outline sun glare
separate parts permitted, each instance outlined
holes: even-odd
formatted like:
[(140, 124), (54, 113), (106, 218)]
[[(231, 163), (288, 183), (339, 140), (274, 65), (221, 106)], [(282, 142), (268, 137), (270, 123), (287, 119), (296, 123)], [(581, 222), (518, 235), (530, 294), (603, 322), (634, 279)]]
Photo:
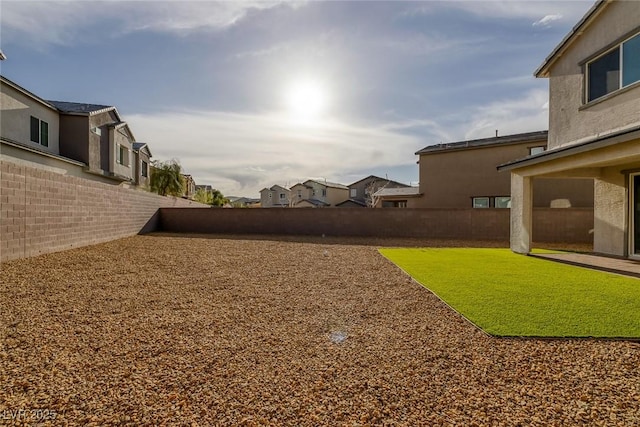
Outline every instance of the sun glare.
[(303, 121), (311, 121), (316, 120), (325, 112), (327, 105), (327, 97), (323, 87), (318, 83), (314, 81), (302, 81), (290, 86), (286, 97), (287, 105), (291, 114), (295, 119)]

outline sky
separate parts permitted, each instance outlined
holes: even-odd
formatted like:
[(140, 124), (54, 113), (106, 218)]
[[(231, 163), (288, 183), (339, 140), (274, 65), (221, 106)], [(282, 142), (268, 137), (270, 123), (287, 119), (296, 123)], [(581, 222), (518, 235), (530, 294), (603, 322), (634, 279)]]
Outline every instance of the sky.
[(311, 178), (349, 184), (372, 174), (414, 185), (418, 184), (417, 150), (433, 144), (488, 137), (548, 129), (548, 80), (534, 78), (534, 71), (593, 4), (592, 0), (556, 1), (275, 1), (66, 1), (1, 0), (0, 5), (0, 47), (8, 59), (0, 63), (0, 74), (45, 99), (115, 106), (139, 142), (147, 142), (156, 161), (176, 159), (198, 184), (210, 184), (227, 195), (259, 197), (259, 190), (276, 184), (288, 187)]

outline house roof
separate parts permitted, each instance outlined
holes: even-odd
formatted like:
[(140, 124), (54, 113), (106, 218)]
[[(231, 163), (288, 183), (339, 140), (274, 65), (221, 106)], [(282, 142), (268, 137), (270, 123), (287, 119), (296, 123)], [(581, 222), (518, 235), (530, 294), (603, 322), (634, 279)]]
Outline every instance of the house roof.
[(133, 150), (135, 151), (139, 151), (142, 149), (146, 149), (149, 155), (149, 157), (152, 157), (152, 154), (148, 145), (149, 144), (138, 142), (134, 142), (132, 145)]
[(374, 196), (379, 197), (388, 197), (401, 196), (414, 197), (420, 195), (419, 191), (419, 187), (409, 187), (407, 188), (383, 188), (374, 193)]
[(587, 28), (612, 0), (598, 0), (554, 49), (534, 73), (534, 77), (548, 77), (550, 68), (555, 62), (566, 50), (585, 30)]
[(346, 204), (355, 204), (362, 207), (366, 207), (367, 205), (366, 203), (359, 200), (353, 199), (348, 199), (335, 205), (337, 207), (339, 207)]
[[(48, 102), (55, 106), (60, 112), (67, 114), (92, 115), (114, 110), (117, 109), (113, 106), (101, 105), (97, 104), (79, 103), (73, 102), (59, 101), (49, 100)], [(120, 122), (120, 117), (116, 110), (117, 117)]]
[(503, 164), (497, 166), (498, 171), (507, 171), (536, 164), (569, 156), (584, 152), (593, 150), (631, 140), (640, 138), (640, 124), (632, 127), (621, 130), (604, 135), (599, 135), (574, 144), (559, 147), (534, 155), (519, 159)]
[(327, 187), (342, 189), (348, 190), (348, 187), (342, 184), (330, 182), (328, 181), (322, 181), (311, 179), (309, 179), (303, 183), (304, 186), (308, 182), (313, 182), (320, 185)]
[(312, 199), (303, 199), (297, 202), (296, 205), (303, 202), (307, 202), (315, 206), (330, 206), (330, 204), (323, 201), (311, 198)]
[(517, 144), (545, 140), (545, 143), (548, 137), (548, 131), (535, 131), (537, 132), (532, 132), (495, 137), (447, 143), (442, 143), (425, 147), (414, 154), (418, 155), (429, 154), (439, 152), (455, 150), (460, 150), (500, 145)]
[(34, 94), (16, 83), (10, 80), (3, 76), (0, 76), (0, 82), (9, 86), (29, 97), (51, 109), (58, 110), (56, 106)]
[(364, 181), (372, 179), (372, 180), (381, 181), (392, 183), (399, 186), (405, 187), (409, 187), (409, 185), (392, 180), (385, 178), (379, 177), (374, 175), (370, 175), (368, 176), (348, 185), (348, 187), (352, 187)]

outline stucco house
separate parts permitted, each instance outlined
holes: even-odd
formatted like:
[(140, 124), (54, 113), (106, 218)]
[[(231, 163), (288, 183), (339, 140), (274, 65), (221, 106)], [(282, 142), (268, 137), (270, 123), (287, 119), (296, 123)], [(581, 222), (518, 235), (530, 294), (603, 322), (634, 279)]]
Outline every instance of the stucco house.
[(263, 188), (260, 192), (260, 203), (261, 207), (265, 208), (284, 207), (289, 207), (290, 201), (290, 190), (286, 188), (279, 185), (274, 185), (269, 188)]
[(399, 188), (380, 188), (377, 192), (373, 194), (373, 203), (375, 208), (416, 208), (423, 195), (420, 192), (419, 187), (401, 187)]
[(87, 172), (110, 177), (117, 180), (126, 181), (134, 181), (132, 145), (135, 141), (133, 134), (127, 123), (123, 121), (117, 110), (114, 106), (58, 101), (48, 101), (58, 109), (60, 117), (60, 154), (66, 157), (81, 161), (88, 166)]
[(59, 139), (60, 119), (59, 112), (55, 106), (1, 75), (0, 78), (0, 136), (5, 144), (14, 144), (34, 150), (55, 155), (60, 155)]
[[(466, 208), (491, 209), (509, 208), (511, 201), (510, 179), (508, 175), (497, 171), (496, 167), (504, 163), (538, 153), (543, 153), (547, 148), (548, 131), (539, 131), (432, 145), (418, 151), (420, 180), (419, 189), (420, 197), (410, 202), (410, 207), (431, 208)], [(567, 179), (559, 180), (539, 179), (534, 183), (536, 188), (533, 207), (593, 207), (593, 183), (587, 179)]]
[(637, 2), (627, 1), (599, 0), (593, 6), (544, 61), (535, 73), (536, 78), (549, 78), (549, 142), (547, 151), (502, 165), (499, 169), (510, 172), (512, 200), (511, 217), (511, 249), (519, 253), (529, 253), (532, 241), (532, 208), (536, 190), (532, 184), (534, 179), (575, 177), (590, 178), (594, 184), (594, 251), (602, 254), (640, 259), (640, 8)]
[(385, 178), (382, 178), (374, 175), (370, 175), (349, 185), (349, 199), (336, 205), (342, 207), (363, 207), (372, 206), (374, 201), (372, 195), (382, 188), (407, 188), (411, 186), (396, 181)]
[(188, 174), (182, 174), (184, 186), (183, 187), (183, 191), (182, 198), (193, 199), (196, 193), (197, 187), (196, 183), (192, 175)]
[(344, 185), (327, 181), (311, 180), (304, 181), (306, 182), (296, 184), (290, 188), (293, 207), (327, 207), (334, 206), (349, 199), (349, 188)]
[[(46, 156), (60, 159), (83, 167), (83, 173), (114, 184), (126, 183), (131, 184), (143, 183), (144, 179), (138, 179), (134, 162), (133, 146), (135, 139), (127, 123), (123, 121), (115, 106), (44, 100), (3, 76), (0, 76), (0, 137), (4, 149), (11, 150), (14, 155), (25, 160), (34, 160), (38, 158), (38, 162), (47, 164)], [(148, 163), (151, 154), (147, 146), (146, 153)], [(27, 153), (40, 153), (39, 158)]]
[(134, 157), (133, 161), (134, 181), (136, 185), (146, 188), (150, 187), (150, 168), (152, 155), (147, 143), (134, 142), (132, 145), (132, 149)]

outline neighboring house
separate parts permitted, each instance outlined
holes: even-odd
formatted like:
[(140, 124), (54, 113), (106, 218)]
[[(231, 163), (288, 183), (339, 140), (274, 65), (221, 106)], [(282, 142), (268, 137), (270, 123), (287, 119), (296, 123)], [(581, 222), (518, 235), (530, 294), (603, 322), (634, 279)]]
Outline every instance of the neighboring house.
[(260, 204), (260, 199), (251, 198), (245, 197), (230, 196), (226, 198), (228, 199), (230, 204), (234, 207), (255, 207), (255, 206)]
[(261, 207), (265, 208), (282, 207), (288, 207), (290, 202), (290, 190), (284, 187), (277, 185), (275, 185), (269, 188), (265, 188), (260, 191), (260, 201)]
[(536, 191), (532, 182), (541, 178), (585, 177), (594, 181), (594, 252), (640, 260), (640, 7), (636, 1), (598, 1), (544, 61), (535, 73), (536, 77), (549, 79), (549, 138), (548, 151), (502, 165), (499, 169), (511, 172), (511, 247), (514, 252), (527, 253), (531, 250), (532, 232), (532, 209)]
[(194, 179), (191, 175), (187, 174), (182, 174), (183, 179), (184, 181), (184, 185), (182, 197), (189, 199), (193, 199), (195, 195), (198, 186), (196, 184)]
[(59, 139), (60, 117), (59, 111), (55, 106), (4, 77), (0, 76), (0, 136), (5, 143), (16, 144), (53, 155), (60, 155)]
[(73, 161), (84, 166), (84, 173), (95, 175), (109, 182), (137, 183), (132, 149), (135, 139), (127, 123), (123, 121), (115, 107), (104, 105), (44, 100), (3, 76), (0, 76), (0, 137), (4, 145), (23, 149), (25, 153), (30, 150), (36, 152)]
[(87, 172), (110, 177), (118, 180), (130, 182), (134, 180), (132, 146), (135, 139), (127, 123), (123, 121), (115, 107), (104, 105), (57, 101), (48, 101), (60, 111), (60, 155), (83, 162), (88, 166)]
[[(509, 174), (499, 173), (496, 168), (500, 164), (534, 154), (544, 153), (547, 146), (547, 131), (539, 131), (526, 133), (427, 146), (416, 153), (419, 157), (420, 182), (419, 187), (420, 198), (409, 205), (422, 208), (509, 208), (511, 204), (511, 193)], [(532, 206), (539, 207), (593, 207), (593, 185), (590, 179), (566, 179), (560, 180), (540, 179), (535, 182), (536, 191)]]
[(134, 155), (133, 166), (134, 164), (134, 180), (135, 184), (141, 187), (148, 188), (150, 185), (150, 168), (152, 155), (147, 143), (134, 142), (132, 148)]
[(336, 207), (345, 208), (360, 208), (367, 207), (367, 203), (352, 199), (348, 199), (335, 205)]
[(375, 208), (415, 208), (422, 196), (418, 187), (401, 187), (399, 188), (380, 188), (372, 197)]
[(327, 207), (334, 206), (349, 199), (349, 190), (347, 186), (340, 184), (326, 181), (308, 180), (303, 183), (299, 183), (291, 187), (291, 191), (292, 203), (294, 207)]
[(406, 188), (411, 186), (399, 182), (371, 175), (353, 183), (348, 186), (349, 190), (349, 201), (353, 201), (349, 205), (345, 204), (346, 201), (337, 205), (343, 207), (348, 206), (352, 207), (363, 206), (373, 206), (373, 200), (372, 195), (382, 188)]

